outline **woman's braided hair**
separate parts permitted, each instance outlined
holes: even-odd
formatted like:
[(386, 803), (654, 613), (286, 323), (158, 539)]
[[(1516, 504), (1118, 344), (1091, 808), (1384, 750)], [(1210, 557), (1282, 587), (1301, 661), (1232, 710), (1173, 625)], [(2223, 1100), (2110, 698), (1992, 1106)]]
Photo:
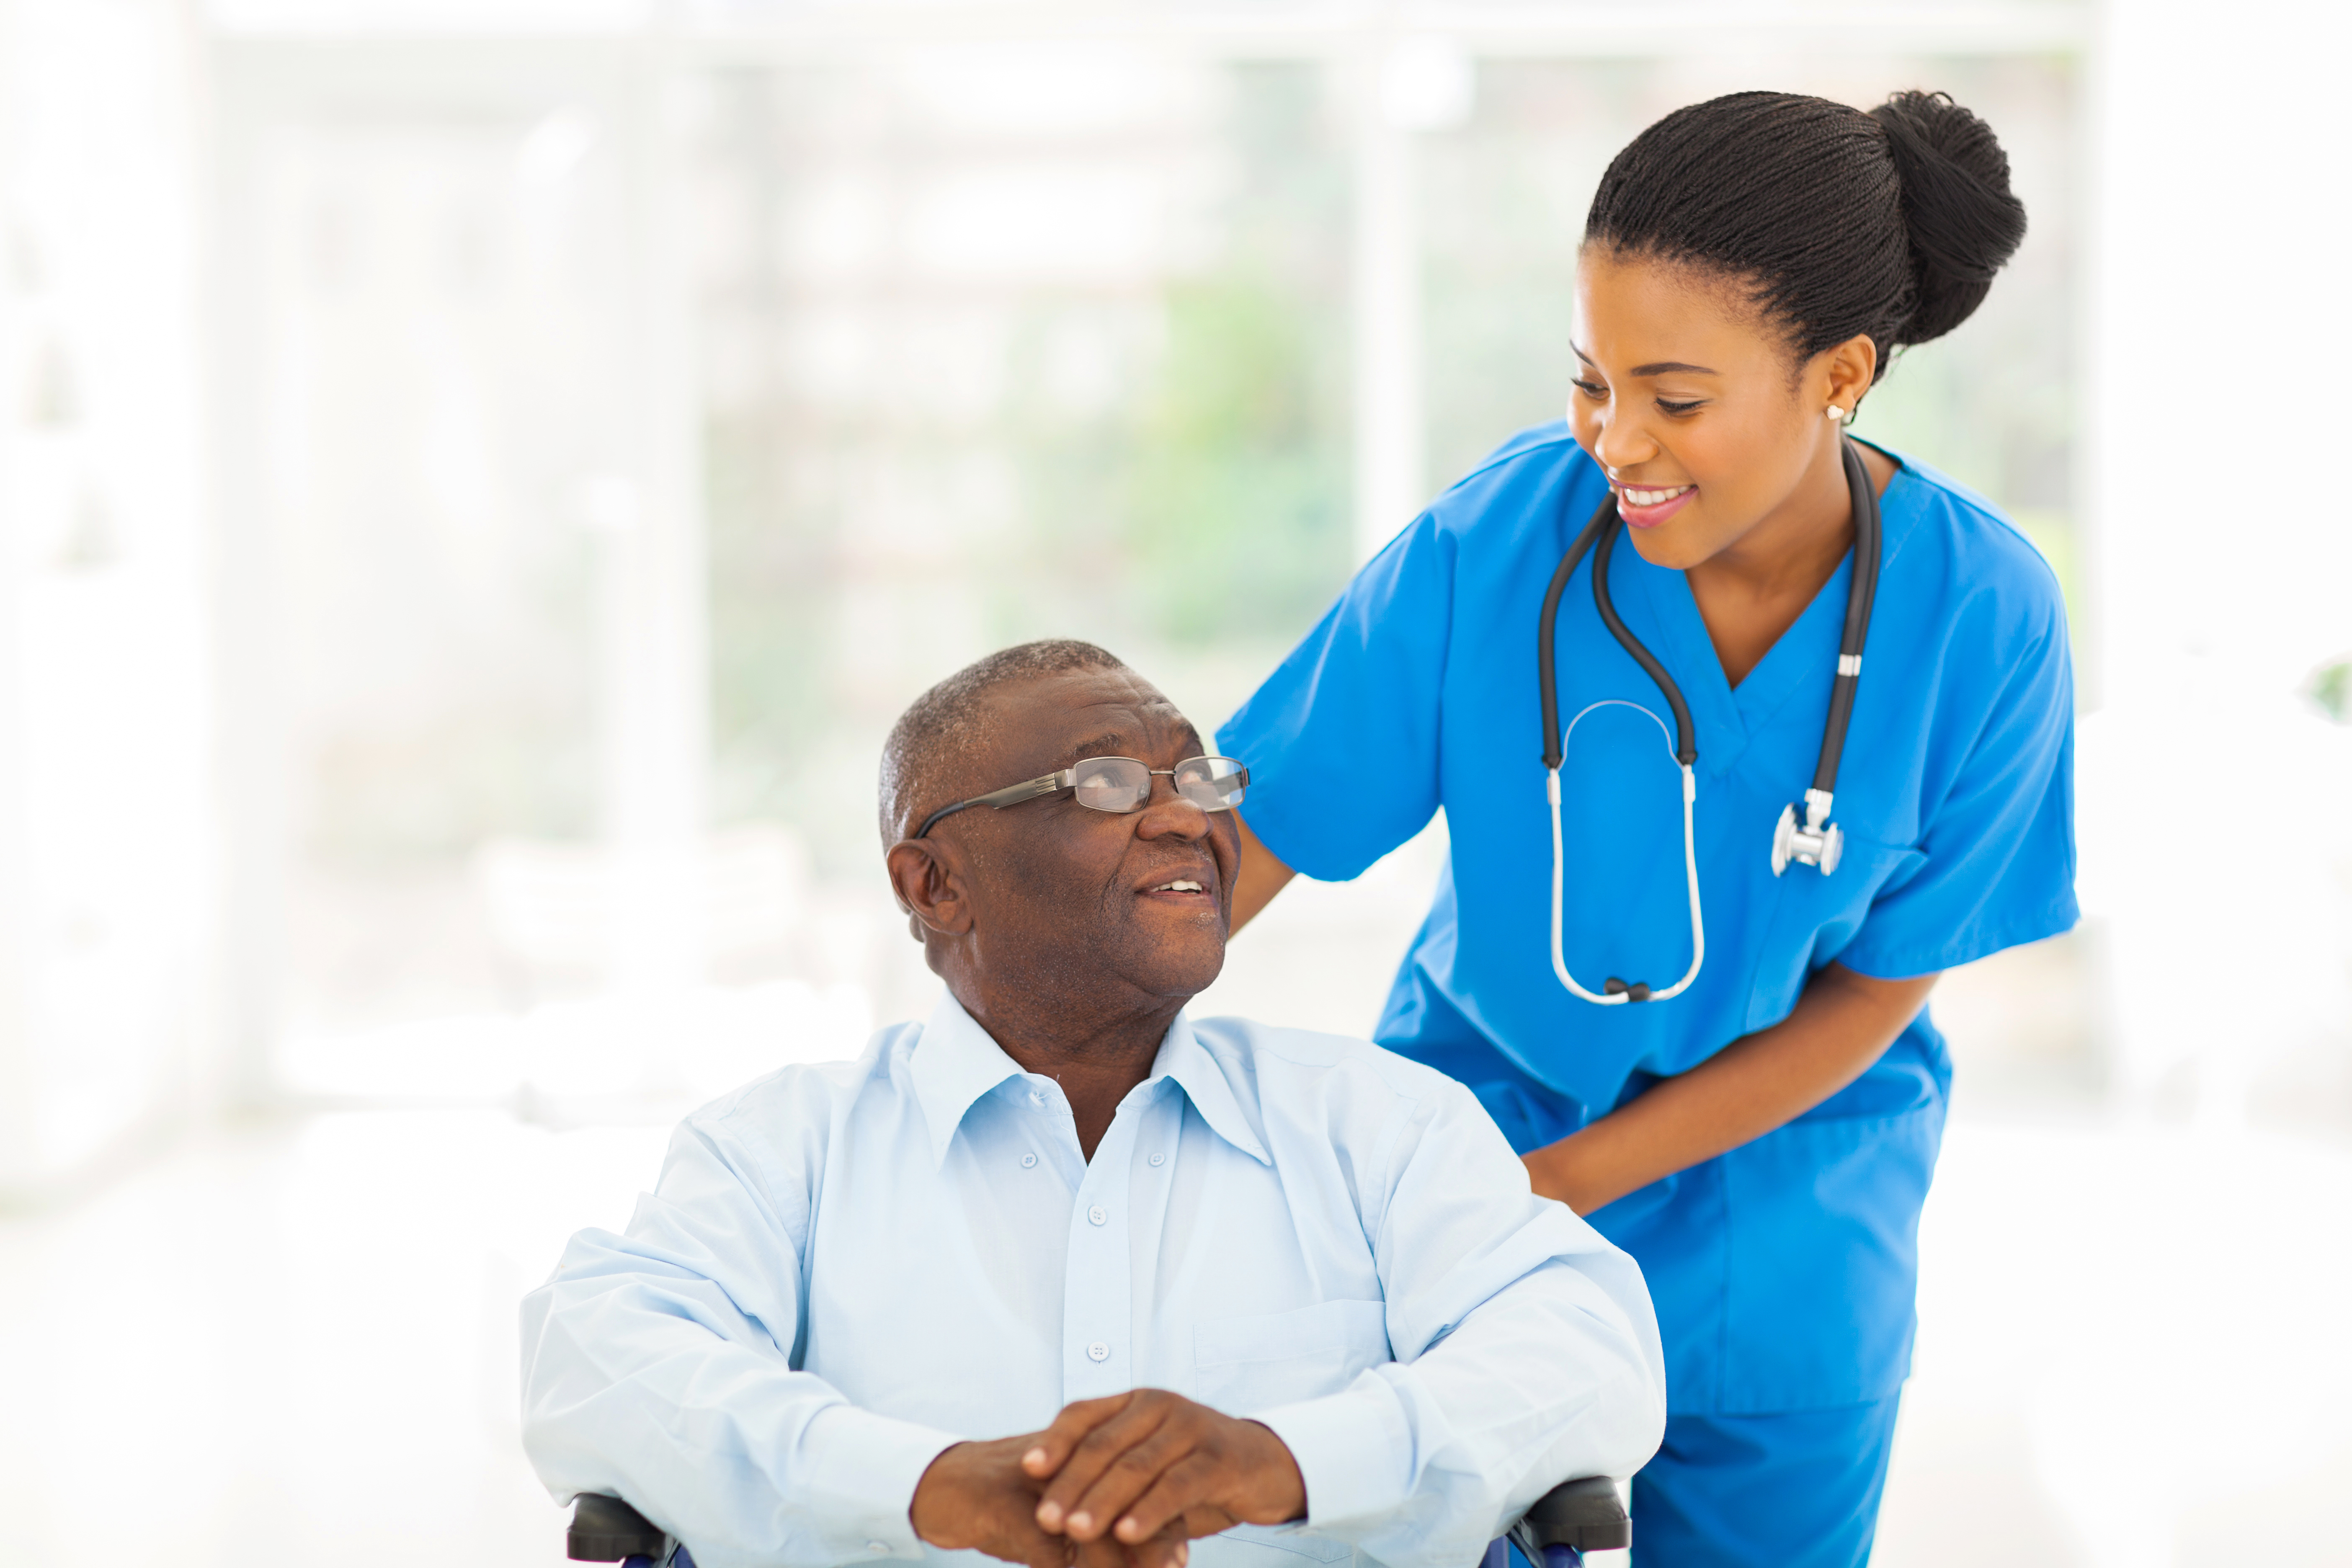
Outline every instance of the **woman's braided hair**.
[(1623, 253), (1699, 266), (1743, 282), (1760, 309), (1787, 331), (1801, 361), (1861, 333), (1879, 345), (1878, 374), (1884, 375), (1897, 347), (1928, 341), (1952, 331), (1974, 310), (2026, 233), (2025, 207), (2011, 190), (2008, 159), (1990, 127), (1944, 93), (1901, 91), (1868, 113), (1821, 98), (1751, 90), (1675, 110), (1641, 132), (1608, 166), (1588, 213), (1584, 238)]

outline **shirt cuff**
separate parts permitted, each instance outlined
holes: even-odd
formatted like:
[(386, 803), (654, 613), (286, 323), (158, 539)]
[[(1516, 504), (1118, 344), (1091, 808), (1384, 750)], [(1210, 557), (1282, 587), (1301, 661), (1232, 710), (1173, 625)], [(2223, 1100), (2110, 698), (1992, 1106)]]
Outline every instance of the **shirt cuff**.
[(1391, 1514), (1406, 1501), (1411, 1490), (1411, 1433), (1394, 1390), (1375, 1372), (1367, 1372), (1344, 1392), (1255, 1414), (1250, 1417), (1272, 1429), (1289, 1450), (1305, 1483), (1308, 1528), (1321, 1531), (1372, 1521)]
[(845, 1405), (825, 1410), (811, 1421), (801, 1440), (814, 1460), (804, 1495), (819, 1506), (822, 1535), (842, 1541), (852, 1557), (918, 1559), (925, 1553), (908, 1516), (915, 1489), (930, 1464), (946, 1448), (963, 1439), (950, 1434)]

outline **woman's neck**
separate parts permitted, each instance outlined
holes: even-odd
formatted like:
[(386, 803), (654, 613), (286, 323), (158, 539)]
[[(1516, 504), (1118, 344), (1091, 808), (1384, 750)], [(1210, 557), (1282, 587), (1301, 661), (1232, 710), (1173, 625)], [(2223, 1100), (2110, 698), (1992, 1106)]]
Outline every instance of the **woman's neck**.
[[(1685, 573), (1728, 684), (1736, 689), (1765, 657), (1834, 574), (1852, 544), (1854, 530), (1851, 494), (1838, 443), (1825, 443), (1822, 457), (1808, 466), (1804, 480), (1780, 506), (1724, 550)], [(1890, 458), (1857, 442), (1875, 493), (1882, 494), (1897, 468)]]

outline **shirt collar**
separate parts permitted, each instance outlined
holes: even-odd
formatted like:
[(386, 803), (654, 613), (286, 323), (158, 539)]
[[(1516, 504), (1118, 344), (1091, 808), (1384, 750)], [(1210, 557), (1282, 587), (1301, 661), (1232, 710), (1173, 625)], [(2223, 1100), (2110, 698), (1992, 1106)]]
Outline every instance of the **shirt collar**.
[[(942, 1163), (964, 1116), (977, 1101), (1010, 1079), (1024, 1077), (1024, 1069), (973, 1020), (950, 994), (944, 993), (926, 1021), (908, 1068), (915, 1094), (922, 1110), (936, 1165)], [(1272, 1161), (1244, 1112), (1219, 1060), (1199, 1041), (1185, 1013), (1180, 1011), (1165, 1037), (1147, 1088), (1163, 1079), (1172, 1080), (1183, 1090), (1210, 1129), (1237, 1149), (1270, 1167)]]
[(1181, 1087), (1208, 1126), (1227, 1142), (1268, 1167), (1273, 1163), (1234, 1090), (1223, 1063), (1198, 1040), (1186, 1012), (1180, 1012), (1171, 1026), (1156, 1062), (1154, 1079), (1170, 1079)]
[(936, 1164), (941, 1163), (962, 1120), (974, 1103), (1009, 1079), (1024, 1076), (1023, 1070), (968, 1014), (950, 994), (944, 991), (925, 1024), (912, 1055), (909, 1070), (917, 1100), (922, 1110)]

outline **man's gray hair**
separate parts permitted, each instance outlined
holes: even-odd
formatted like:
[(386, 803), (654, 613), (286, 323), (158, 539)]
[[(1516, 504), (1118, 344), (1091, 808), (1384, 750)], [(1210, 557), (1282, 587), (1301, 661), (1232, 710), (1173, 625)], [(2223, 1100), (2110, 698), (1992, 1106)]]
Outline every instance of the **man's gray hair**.
[[(918, 827), (921, 816), (968, 795), (961, 757), (990, 739), (991, 697), (1004, 686), (1029, 679), (1089, 669), (1126, 669), (1125, 662), (1096, 645), (1068, 638), (1027, 642), (987, 655), (929, 688), (907, 709), (893, 726), (884, 746), (879, 780), (879, 828), (886, 847)], [(1018, 781), (998, 780), (979, 787), (981, 792)]]

